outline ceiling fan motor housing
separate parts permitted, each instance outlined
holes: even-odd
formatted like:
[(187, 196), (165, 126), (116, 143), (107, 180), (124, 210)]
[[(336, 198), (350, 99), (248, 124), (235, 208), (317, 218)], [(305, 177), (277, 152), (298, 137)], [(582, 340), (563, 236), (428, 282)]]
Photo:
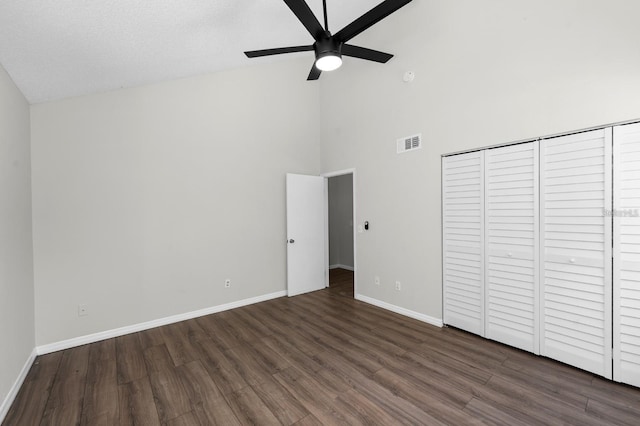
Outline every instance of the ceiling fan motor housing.
[(334, 37), (331, 36), (317, 40), (314, 44), (314, 49), (317, 60), (323, 57), (328, 55), (341, 57), (342, 55), (341, 51), (343, 42), (338, 42)]

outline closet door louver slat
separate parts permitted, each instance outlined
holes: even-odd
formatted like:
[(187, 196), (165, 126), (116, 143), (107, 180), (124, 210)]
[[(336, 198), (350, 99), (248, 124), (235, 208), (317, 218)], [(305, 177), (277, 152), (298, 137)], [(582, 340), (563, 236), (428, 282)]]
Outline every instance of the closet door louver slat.
[(613, 302), (614, 320), (614, 380), (640, 387), (640, 124), (614, 127), (614, 194), (613, 198), (614, 254), (614, 298)]
[(539, 213), (538, 168), (538, 141), (522, 144), (485, 150), (485, 237), (486, 241), (485, 286), (486, 313), (485, 328), (486, 337), (535, 353), (539, 353), (538, 314), (538, 217)]
[(541, 287), (540, 314), (542, 318), (540, 330), (540, 352), (544, 355), (606, 377), (612, 378), (611, 349), (612, 345), (611, 220), (605, 213), (611, 209), (611, 128), (544, 140), (540, 145), (541, 239)]
[(484, 336), (484, 232), (483, 228), (484, 204), (484, 153), (482, 151), (443, 158), (442, 166), (443, 228), (443, 315), (444, 323)]

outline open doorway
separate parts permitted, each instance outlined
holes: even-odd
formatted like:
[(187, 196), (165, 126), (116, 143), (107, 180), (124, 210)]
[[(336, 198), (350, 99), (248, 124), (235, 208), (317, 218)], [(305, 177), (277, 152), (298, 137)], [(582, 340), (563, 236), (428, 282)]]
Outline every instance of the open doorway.
[(354, 171), (348, 171), (341, 174), (324, 175), (328, 178), (327, 188), (328, 250), (328, 263), (329, 291), (337, 295), (353, 298), (355, 293), (355, 255), (354, 232)]

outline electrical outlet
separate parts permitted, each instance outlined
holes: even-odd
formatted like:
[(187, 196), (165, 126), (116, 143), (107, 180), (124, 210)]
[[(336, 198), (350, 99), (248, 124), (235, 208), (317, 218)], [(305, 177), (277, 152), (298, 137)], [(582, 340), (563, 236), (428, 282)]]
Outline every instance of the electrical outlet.
[(78, 307), (78, 316), (87, 316), (88, 314), (88, 306), (85, 304), (79, 304)]
[(226, 279), (224, 284), (225, 288), (229, 288), (231, 285), (231, 279)]
[(395, 290), (400, 291), (401, 289), (401, 285), (400, 281), (396, 281), (395, 284)]
[(379, 276), (375, 276), (374, 281), (375, 285), (379, 285), (378, 286), (380, 285), (380, 280)]

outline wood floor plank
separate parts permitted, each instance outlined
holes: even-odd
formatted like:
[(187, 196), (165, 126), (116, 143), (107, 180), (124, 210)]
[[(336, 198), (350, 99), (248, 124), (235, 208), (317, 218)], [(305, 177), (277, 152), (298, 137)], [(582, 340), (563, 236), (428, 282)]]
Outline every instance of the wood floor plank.
[(252, 386), (253, 390), (278, 420), (282, 424), (289, 425), (297, 422), (310, 414), (308, 410), (298, 401), (280, 384), (275, 379), (271, 379), (260, 384)]
[(240, 373), (234, 369), (212, 365), (208, 359), (203, 359), (201, 362), (216, 385), (225, 395), (231, 393), (238, 391), (248, 386), (249, 386)]
[(341, 402), (345, 406), (350, 407), (350, 413), (357, 418), (359, 423), (367, 425), (391, 425), (401, 423), (394, 416), (386, 411), (380, 406), (370, 400), (364, 395), (355, 390), (351, 390), (342, 394), (337, 397), (337, 402)]
[(197, 348), (197, 341), (207, 339), (208, 335), (204, 330), (196, 321), (192, 320), (172, 324), (165, 326), (162, 330), (166, 346), (175, 366), (186, 364), (199, 359), (200, 354)]
[(286, 338), (270, 336), (262, 339), (263, 343), (270, 348), (284, 360), (291, 365), (295, 365), (300, 369), (311, 374), (315, 373), (323, 367), (314, 361), (312, 356), (304, 352), (293, 343)]
[(280, 425), (280, 422), (255, 392), (252, 387), (246, 387), (238, 391), (228, 394), (226, 398), (233, 411), (241, 424), (262, 425)]
[(365, 326), (358, 321), (351, 321), (349, 316), (347, 319), (343, 318), (323, 318), (324, 322), (333, 329), (341, 332), (346, 335), (350, 336), (351, 340), (355, 343), (365, 343), (370, 347), (376, 349), (379, 353), (397, 355), (405, 353), (406, 349), (400, 347), (385, 339), (381, 339), (377, 337), (371, 332), (371, 328)]
[(307, 415), (307, 416), (292, 425), (299, 426), (323, 426), (323, 423), (319, 421), (316, 417), (311, 414)]
[(238, 340), (245, 343), (250, 343), (258, 340), (262, 337), (257, 332), (249, 328), (245, 327), (242, 321), (238, 319), (238, 317), (234, 311), (224, 311), (217, 314), (218, 318), (217, 319), (228, 333)]
[(492, 377), (492, 373), (476, 366), (463, 362), (431, 349), (420, 346), (404, 353), (402, 357), (421, 364), (431, 365), (443, 371), (450, 372), (471, 382), (479, 384), (484, 384)]
[(116, 347), (116, 356), (118, 380), (118, 384), (122, 384), (131, 382), (147, 376), (146, 365), (144, 359), (140, 338), (138, 333), (115, 337)]
[(259, 384), (270, 379), (272, 372), (265, 368), (256, 358), (254, 354), (255, 352), (249, 344), (245, 344), (226, 350), (224, 354), (231, 364), (234, 371), (238, 372), (246, 383), (250, 385)]
[(191, 404), (193, 406), (206, 400), (223, 398), (224, 396), (199, 360), (177, 367), (176, 370), (182, 383), (182, 388), (185, 390)]
[(149, 378), (158, 415), (161, 423), (165, 423), (182, 415), (192, 411), (192, 407), (189, 395), (184, 388), (179, 372), (175, 369), (168, 369), (150, 375)]
[(49, 425), (80, 425), (83, 402), (81, 398), (76, 400), (69, 400), (62, 404), (47, 406), (40, 424)]
[[(481, 424), (482, 422), (463, 411), (464, 408), (474, 396), (460, 392), (457, 395), (453, 389), (449, 390), (449, 395), (446, 397), (438, 391), (421, 383), (411, 381), (397, 375), (386, 369), (382, 369), (375, 374), (375, 380), (383, 386), (392, 390), (392, 392), (402, 397), (435, 418), (444, 423), (465, 424)], [(447, 397), (452, 395), (456, 397), (452, 401)]]
[(42, 417), (63, 355), (63, 351), (59, 351), (54, 353), (38, 356), (26, 377), (23, 385), (19, 391), (13, 404), (4, 420), (3, 424), (10, 425), (23, 423), (29, 425), (39, 425)]
[(160, 425), (160, 423), (151, 385), (147, 376), (138, 380), (129, 382), (118, 386), (119, 406), (119, 424), (124, 425), (130, 425), (153, 426)]
[(39, 356), (35, 359), (33, 364), (25, 379), (25, 382), (34, 381), (38, 381), (43, 386), (49, 387), (53, 382), (61, 362), (64, 351), (59, 351)]
[(622, 408), (618, 406), (617, 407), (602, 403), (596, 400), (589, 400), (586, 409), (587, 413), (600, 419), (605, 424), (613, 424), (633, 426), (637, 426), (640, 422), (640, 406)]
[[(257, 309), (260, 315), (266, 322), (271, 324), (274, 332), (271, 336), (265, 338), (277, 336), (278, 340), (286, 342), (289, 346), (293, 346), (298, 350), (308, 355), (312, 355), (321, 351), (325, 350), (324, 345), (312, 339), (306, 334), (293, 327), (299, 320), (298, 318), (292, 319), (286, 319), (281, 318), (275, 319), (273, 309), (266, 308), (268, 306), (258, 306)], [(290, 325), (282, 325), (283, 320)]]
[(238, 322), (242, 324), (242, 328), (252, 330), (255, 335), (259, 338), (262, 338), (266, 336), (270, 336), (275, 330), (266, 325), (261, 321), (256, 319), (251, 313), (253, 308), (250, 306), (247, 307), (243, 307), (232, 311), (235, 315)]
[(142, 349), (146, 349), (150, 347), (165, 344), (164, 336), (162, 331), (162, 327), (157, 327), (145, 330), (138, 333)]
[(449, 327), (438, 328), (353, 299), (352, 272), (335, 269), (330, 272), (331, 286), (327, 289), (290, 298), (285, 297), (37, 357), (2, 425), (108, 425), (234, 425), (255, 424), (316, 425), (320, 424), (449, 425), (487, 424), (517, 426), (534, 424), (555, 425), (639, 425), (640, 411), (640, 390)]
[(89, 358), (81, 422), (83, 425), (102, 424), (116, 424), (118, 419), (118, 393), (116, 355), (116, 351), (115, 340), (109, 339), (89, 345)]
[(365, 372), (370, 374), (374, 373), (382, 368), (384, 365), (377, 361), (376, 357), (363, 352), (349, 341), (348, 337), (338, 337), (334, 331), (330, 330), (324, 330), (315, 324), (309, 323), (303, 323), (298, 326), (299, 330), (303, 330), (310, 335), (313, 335), (318, 342), (322, 342), (327, 349), (325, 350), (331, 350), (341, 354), (347, 361), (355, 364)]
[(335, 396), (325, 389), (314, 380), (298, 371), (294, 367), (284, 370), (274, 375), (277, 381), (323, 424), (360, 424), (357, 420), (347, 412), (342, 412), (336, 409)]
[(214, 398), (209, 394), (204, 397), (202, 401), (195, 404), (194, 409), (194, 413), (201, 425), (212, 426), (239, 426), (241, 424), (225, 398)]
[(6, 416), (2, 424), (4, 426), (24, 424), (27, 425), (39, 425), (43, 417), (49, 394), (50, 389), (46, 387), (39, 381), (31, 380), (33, 381), (25, 381), (20, 390)]
[(175, 368), (172, 358), (165, 344), (149, 347), (143, 351), (143, 355), (148, 374), (153, 374), (168, 370)]
[(325, 368), (333, 372), (336, 376), (340, 377), (360, 393), (367, 396), (370, 400), (393, 416), (398, 424), (405, 424), (410, 425), (426, 423), (431, 425), (444, 424), (429, 415), (405, 399), (392, 392), (392, 389), (381, 385), (371, 377), (364, 374), (353, 366), (348, 363), (343, 362), (333, 353), (328, 351), (316, 355), (314, 358)]
[(494, 375), (515, 383), (523, 385), (543, 391), (544, 393), (573, 406), (579, 410), (585, 409), (589, 398), (582, 394), (581, 390), (582, 386), (571, 381), (561, 380), (556, 376), (552, 376), (552, 380), (549, 380), (549, 375), (545, 374), (532, 374), (504, 366), (496, 368)]
[(119, 397), (117, 384), (112, 387), (108, 387), (102, 390), (96, 386), (89, 392), (87, 392), (82, 403), (82, 415), (80, 424), (90, 426), (100, 424), (111, 425), (118, 424), (119, 418)]
[(198, 426), (202, 425), (196, 414), (192, 412), (190, 412), (171, 420), (167, 422), (167, 426)]
[(640, 410), (640, 393), (637, 388), (630, 386), (617, 383), (597, 376), (593, 376), (591, 386), (584, 386), (580, 388), (581, 394), (587, 397), (609, 405), (620, 407), (624, 409), (631, 409)]
[(227, 324), (220, 320), (219, 314), (209, 315), (210, 316), (200, 317), (195, 319), (198, 323), (207, 333), (209, 337), (214, 340), (217, 345), (222, 347), (225, 349), (229, 349), (238, 345), (243, 344), (243, 340), (232, 333)]
[(508, 397), (511, 401), (510, 405), (515, 406), (515, 409), (544, 424), (550, 424), (591, 425), (596, 426), (601, 425), (601, 421), (595, 417), (591, 417), (583, 410), (572, 410), (571, 405), (541, 392), (504, 379), (498, 376), (493, 376), (485, 386), (489, 389), (494, 390)]
[(531, 422), (526, 422), (512, 416), (497, 406), (493, 405), (489, 402), (474, 397), (465, 407), (464, 411), (479, 419), (483, 419), (485, 423), (497, 426), (530, 426)]
[(43, 417), (43, 423), (48, 424), (79, 424), (81, 419), (88, 367), (90, 347), (89, 345), (84, 345), (76, 348), (65, 350), (62, 357), (46, 406)]

